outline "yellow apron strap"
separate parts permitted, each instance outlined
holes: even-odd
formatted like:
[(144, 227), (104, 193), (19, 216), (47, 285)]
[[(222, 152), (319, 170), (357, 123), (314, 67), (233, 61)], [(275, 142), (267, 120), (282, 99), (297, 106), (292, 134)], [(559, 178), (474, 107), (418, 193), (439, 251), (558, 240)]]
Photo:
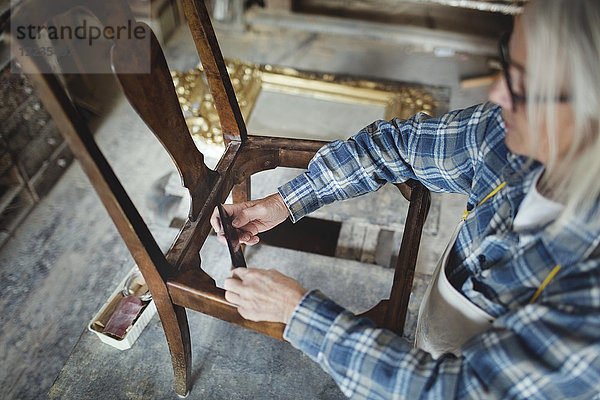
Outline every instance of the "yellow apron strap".
[[(479, 206), (488, 200), (500, 191), (506, 184), (506, 182), (504, 181), (484, 198), (484, 199), (477, 204), (477, 206)], [(463, 214), (463, 220), (466, 220), (468, 215), (472, 211), (469, 211), (465, 210)]]
[(547, 286), (553, 278), (554, 278), (561, 268), (561, 265), (556, 265), (554, 268), (548, 275), (537, 290), (529, 302), (529, 304), (532, 304), (539, 296), (542, 292)]

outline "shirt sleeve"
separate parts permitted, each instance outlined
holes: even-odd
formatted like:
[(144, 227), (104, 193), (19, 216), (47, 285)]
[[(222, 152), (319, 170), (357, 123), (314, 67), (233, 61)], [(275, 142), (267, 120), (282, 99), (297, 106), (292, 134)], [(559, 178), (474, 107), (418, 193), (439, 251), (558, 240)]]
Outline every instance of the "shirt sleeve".
[(547, 288), (548, 293), (540, 301), (520, 307), (497, 319), (491, 328), (468, 341), (463, 347), (461, 358), (448, 354), (435, 360), (426, 352), (415, 348), (403, 338), (387, 330), (377, 328), (367, 319), (356, 317), (317, 291), (309, 292), (296, 309), (284, 333), (284, 338), (309, 356), (331, 375), (345, 395), (354, 399), (552, 399), (560, 398), (591, 399), (600, 392), (600, 344), (597, 333), (600, 329), (600, 306), (596, 295), (599, 284), (600, 272), (592, 271), (584, 277), (579, 273)]
[(369, 319), (356, 317), (327, 298), (320, 291), (312, 291), (307, 294), (295, 311), (284, 332), (284, 338), (321, 365), (324, 370), (331, 375), (345, 395), (354, 399), (421, 399), (426, 387), (433, 395), (425, 398), (442, 399), (454, 398), (450, 394), (455, 393), (458, 376), (461, 366), (461, 360), (453, 356), (435, 360), (426, 352), (416, 349), (405, 339), (387, 330), (377, 329)]
[(324, 205), (377, 190), (388, 182), (397, 183), (416, 178), (432, 191), (439, 192), (466, 193), (470, 191), (475, 173), (482, 160), (483, 152), (503, 141), (504, 130), (499, 108), (489, 102), (465, 109), (454, 111), (437, 118), (431, 118), (421, 112), (408, 120), (375, 121), (348, 140), (331, 142), (318, 151), (310, 163), (306, 172), (279, 188), (279, 192), (290, 209), (291, 219), (295, 221)]

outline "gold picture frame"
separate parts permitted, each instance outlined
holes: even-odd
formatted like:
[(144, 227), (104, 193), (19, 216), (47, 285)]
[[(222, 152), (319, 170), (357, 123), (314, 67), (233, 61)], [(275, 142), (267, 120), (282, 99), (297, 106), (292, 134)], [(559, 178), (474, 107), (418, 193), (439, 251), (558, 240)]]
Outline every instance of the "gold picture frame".
[[(441, 88), (393, 81), (373, 80), (342, 75), (301, 71), (291, 68), (254, 64), (237, 60), (225, 60), (244, 120), (249, 122), (260, 94), (267, 91), (341, 103), (380, 107), (384, 110), (384, 118), (388, 120), (397, 117), (407, 119), (420, 111), (433, 116), (444, 110), (447, 101), (447, 93)], [(172, 76), (182, 109), (192, 136), (207, 144), (222, 147), (223, 140), (218, 116), (201, 67), (184, 72), (173, 72)], [(261, 134), (250, 130), (249, 134)]]

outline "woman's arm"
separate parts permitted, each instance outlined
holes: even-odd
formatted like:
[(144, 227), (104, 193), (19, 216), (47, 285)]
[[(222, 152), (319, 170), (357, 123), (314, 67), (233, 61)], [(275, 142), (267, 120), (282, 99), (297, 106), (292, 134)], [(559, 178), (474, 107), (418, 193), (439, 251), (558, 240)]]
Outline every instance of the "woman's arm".
[(290, 211), (293, 222), (326, 204), (360, 195), (377, 190), (388, 182), (399, 183), (412, 178), (420, 181), (431, 190), (438, 192), (469, 193), (476, 170), (481, 163), (483, 154), (491, 148), (501, 146), (504, 150), (504, 130), (499, 107), (487, 103), (446, 114), (438, 118), (430, 118), (424, 114), (418, 114), (408, 120), (377, 121), (362, 130), (347, 141), (334, 141), (320, 149), (309, 164), (308, 171), (278, 189)]
[(449, 354), (435, 360), (426, 352), (415, 348), (403, 338), (387, 330), (376, 328), (369, 320), (356, 317), (318, 292), (309, 292), (296, 309), (284, 333), (284, 338), (309, 356), (331, 375), (344, 393), (354, 399), (508, 399), (592, 399), (600, 393), (600, 305), (597, 294), (600, 286), (599, 261), (588, 261), (595, 264), (596, 268), (558, 280), (546, 288), (545, 293), (536, 303), (521, 306), (498, 318), (489, 329), (466, 342), (459, 357)]

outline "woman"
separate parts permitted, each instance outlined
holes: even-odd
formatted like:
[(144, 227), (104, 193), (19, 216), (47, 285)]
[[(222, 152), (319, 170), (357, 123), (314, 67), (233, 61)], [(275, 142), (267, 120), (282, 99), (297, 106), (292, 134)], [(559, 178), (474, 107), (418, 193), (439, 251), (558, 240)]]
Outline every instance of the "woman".
[[(500, 45), (505, 75), (490, 88), (489, 103), (453, 112), (433, 120), (419, 114), (409, 120), (376, 121), (348, 141), (331, 143), (319, 151), (305, 173), (280, 188), (278, 194), (256, 201), (226, 207), (247, 244), (257, 243), (257, 235), (290, 217), (293, 221), (327, 203), (376, 190), (385, 183), (417, 178), (432, 191), (468, 193), (467, 212), (437, 269), (419, 311), (416, 347), (390, 332), (375, 328), (368, 320), (357, 318), (316, 291), (308, 292), (295, 281), (274, 271), (238, 269), (225, 282), (226, 296), (246, 319), (286, 322), (284, 338), (313, 358), (333, 377), (346, 395), (355, 398), (592, 398), (600, 392), (600, 224), (598, 201), (600, 193), (599, 79), (600, 65), (600, 2), (587, 0), (533, 0), (516, 22), (513, 34), (504, 38)], [(218, 233), (222, 229), (215, 214), (211, 222)]]

